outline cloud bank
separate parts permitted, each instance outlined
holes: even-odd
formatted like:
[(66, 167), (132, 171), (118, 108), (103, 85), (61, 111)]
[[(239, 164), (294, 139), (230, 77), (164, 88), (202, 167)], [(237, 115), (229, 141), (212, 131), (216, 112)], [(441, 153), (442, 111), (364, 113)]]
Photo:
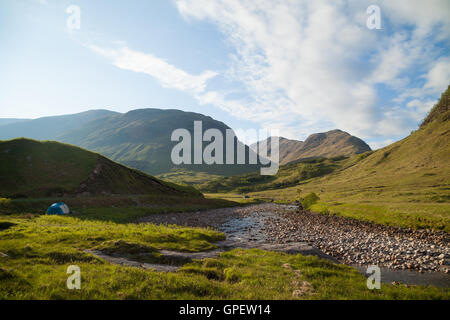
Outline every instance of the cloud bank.
[[(163, 86), (189, 92), (202, 104), (216, 106), (239, 118), (254, 121), (264, 128), (278, 128), (284, 137), (301, 139), (310, 133), (339, 128), (366, 139), (378, 148), (393, 138), (408, 134), (423, 117), (450, 81), (450, 63), (448, 43), (450, 39), (450, 2), (446, 0), (423, 1), (419, 0), (374, 1), (356, 0), (313, 0), (174, 0), (175, 6), (188, 23), (207, 21), (223, 33), (235, 53), (230, 56), (228, 70), (220, 72), (206, 71), (199, 75), (191, 75), (171, 65), (162, 59), (124, 47), (117, 49), (91, 48), (96, 52), (107, 57), (119, 68), (146, 73), (159, 80)], [(373, 3), (381, 8), (381, 30), (368, 30), (366, 23), (368, 16), (366, 8)], [(225, 77), (234, 86), (208, 89), (208, 80), (217, 76)]]
[[(228, 76), (243, 84), (252, 97), (241, 101), (231, 100), (216, 94), (217, 100), (212, 97), (207, 102), (230, 108), (235, 115), (251, 119), (258, 113), (258, 121), (267, 126), (280, 123), (285, 131), (296, 137), (325, 128), (338, 127), (366, 138), (407, 134), (412, 126), (430, 107), (429, 96), (443, 91), (450, 82), (450, 68), (448, 54), (438, 44), (449, 40), (450, 24), (448, 17), (450, 6), (449, 1), (378, 1), (317, 1), (183, 0), (177, 0), (176, 5), (180, 13), (188, 20), (206, 20), (216, 25), (226, 36), (236, 51)], [(380, 6), (382, 18), (382, 30), (369, 30), (366, 26), (367, 16), (366, 9), (372, 3)], [(395, 101), (379, 101), (380, 87), (402, 97)], [(405, 107), (412, 98), (415, 102)]]

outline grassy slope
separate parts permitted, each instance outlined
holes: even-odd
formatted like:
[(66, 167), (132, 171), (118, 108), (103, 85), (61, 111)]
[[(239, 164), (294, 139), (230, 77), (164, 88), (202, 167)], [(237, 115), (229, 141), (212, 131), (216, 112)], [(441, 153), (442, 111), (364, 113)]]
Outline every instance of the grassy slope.
[(0, 194), (9, 196), (14, 195), (44, 194), (49, 193), (58, 189), (68, 190), (72, 190), (79, 186), (88, 176), (94, 169), (99, 156), (93, 153), (87, 152), (79, 148), (50, 142), (40, 142), (24, 139), (17, 139), (13, 140), (0, 142), (0, 175), (2, 183), (0, 185)]
[(448, 106), (449, 90), (446, 91), (438, 105), (425, 121), (423, 126), (406, 138), (375, 152), (364, 159), (326, 176), (308, 181), (298, 186), (281, 190), (257, 192), (251, 196), (271, 198), (279, 200), (291, 201), (299, 197), (298, 191), (300, 187), (303, 195), (313, 191), (319, 194), (321, 202), (313, 206), (313, 210), (332, 213), (387, 224), (407, 227), (434, 228), (450, 231), (450, 162), (448, 161), (450, 153), (450, 126)]
[(231, 192), (244, 193), (264, 190), (284, 188), (297, 185), (301, 182), (312, 178), (328, 174), (344, 166), (349, 160), (345, 157), (338, 157), (329, 159), (322, 158), (318, 159), (303, 160), (299, 162), (283, 166), (281, 166), (278, 172), (275, 176), (262, 176), (257, 172), (239, 176), (223, 177), (197, 185), (200, 190), (211, 193), (226, 192)]
[(0, 185), (0, 195), (4, 197), (15, 197), (26, 196), (41, 197), (68, 194), (77, 194), (85, 192), (92, 194), (104, 193), (109, 194), (153, 194), (192, 195), (199, 196), (198, 192), (191, 188), (177, 186), (172, 183), (166, 183), (148, 175), (115, 163), (97, 154), (76, 147), (55, 142), (43, 142), (26, 139), (15, 139), (13, 140), (0, 142), (0, 175), (2, 183)]
[(207, 183), (209, 181), (217, 179), (221, 177), (221, 176), (208, 173), (204, 172), (198, 172), (192, 171), (185, 169), (173, 169), (166, 173), (160, 174), (156, 176), (156, 177), (165, 181), (169, 181), (175, 183), (181, 183), (196, 186)]
[[(149, 270), (113, 265), (84, 252), (85, 249), (125, 247), (148, 251), (156, 262), (160, 258), (155, 250), (164, 249), (191, 251), (213, 249), (211, 242), (223, 239), (223, 235), (210, 230), (165, 226), (126, 224), (97, 221), (88, 221), (70, 217), (44, 216), (32, 218), (0, 216), (0, 252), (9, 255), (0, 257), (0, 299), (297, 299), (449, 299), (448, 290), (429, 287), (413, 287), (382, 285), (381, 290), (367, 290), (365, 277), (352, 268), (309, 257), (256, 250), (235, 250), (222, 254), (218, 259), (206, 259), (185, 265), (176, 273), (157, 273)], [(78, 265), (81, 270), (81, 290), (68, 290), (66, 286), (68, 265)], [(293, 292), (305, 287), (304, 280), (309, 283), (303, 296), (294, 297)], [(288, 263), (290, 267), (282, 266)]]

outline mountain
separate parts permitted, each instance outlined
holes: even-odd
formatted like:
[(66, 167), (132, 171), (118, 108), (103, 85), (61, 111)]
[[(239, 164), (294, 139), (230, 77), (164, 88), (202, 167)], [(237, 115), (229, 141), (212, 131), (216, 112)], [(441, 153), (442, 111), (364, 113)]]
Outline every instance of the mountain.
[[(175, 169), (184, 168), (188, 170), (223, 175), (240, 174), (259, 170), (259, 165), (210, 165), (202, 164), (177, 166), (172, 163), (171, 156), (171, 151), (178, 142), (171, 141), (171, 135), (174, 130), (181, 128), (188, 129), (193, 139), (194, 133), (194, 121), (202, 121), (203, 132), (212, 128), (217, 129), (225, 136), (226, 129), (231, 129), (223, 123), (201, 114), (176, 110), (146, 109), (138, 109), (123, 114), (104, 110), (94, 110), (72, 115), (41, 118), (23, 123), (0, 126), (0, 139), (9, 139), (19, 137), (54, 140), (79, 146), (92, 151), (97, 152), (113, 160), (153, 175), (170, 172)], [(245, 145), (245, 151), (247, 159), (252, 151)], [(204, 147), (211, 142), (203, 142)], [(235, 140), (236, 144), (243, 144)], [(193, 144), (190, 152), (193, 153)]]
[(55, 142), (43, 142), (21, 138), (7, 141), (0, 141), (0, 197), (42, 197), (72, 195), (146, 194), (177, 195), (186, 194), (183, 189), (171, 184), (163, 182), (151, 176), (116, 163), (100, 155), (73, 146)]
[[(333, 130), (328, 132), (312, 134), (304, 141), (291, 140), (281, 137), (279, 139), (279, 148), (280, 164), (284, 165), (298, 160), (321, 157), (328, 158), (340, 156), (350, 156), (355, 154), (359, 154), (372, 150), (364, 141), (341, 130)], [(262, 148), (262, 155), (267, 154), (265, 151), (266, 146), (269, 146), (269, 153), (270, 151), (270, 138), (251, 145), (252, 150), (256, 150), (256, 146), (260, 144)]]
[(0, 118), (0, 126), (15, 123), (26, 121), (29, 121), (29, 119), (25, 119), (9, 118)]
[(84, 125), (89, 122), (99, 119), (117, 114), (118, 113), (106, 110), (92, 110), (76, 114), (59, 116), (44, 117), (36, 119), (9, 123), (0, 126), (0, 139), (6, 140), (23, 137), (40, 140), (56, 140), (60, 141), (59, 137), (69, 131)]

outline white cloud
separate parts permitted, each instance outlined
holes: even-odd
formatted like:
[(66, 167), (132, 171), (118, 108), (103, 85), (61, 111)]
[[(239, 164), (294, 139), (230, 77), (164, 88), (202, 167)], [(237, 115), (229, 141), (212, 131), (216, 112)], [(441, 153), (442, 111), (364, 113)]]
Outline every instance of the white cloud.
[[(250, 96), (242, 100), (229, 99), (225, 92), (210, 93), (199, 101), (218, 106), (239, 117), (260, 122), (263, 127), (278, 124), (283, 126), (281, 134), (290, 137), (286, 132), (295, 134), (292, 138), (301, 138), (303, 133), (338, 127), (363, 137), (398, 135), (407, 132), (418, 116), (418, 109), (401, 108), (397, 105), (380, 108), (377, 104), (376, 84), (383, 84), (395, 90), (407, 90), (410, 80), (406, 73), (412, 68), (430, 70), (434, 56), (429, 51), (431, 29), (439, 28), (441, 38), (449, 30), (448, 13), (448, 1), (380, 1), (382, 15), (397, 27), (389, 32), (366, 29), (366, 8), (372, 1), (303, 1), (289, 0), (281, 1), (259, 0), (175, 0), (178, 10), (187, 19), (207, 20), (217, 25), (236, 49), (237, 54), (233, 59), (228, 75), (231, 79), (242, 84)], [(443, 68), (449, 62), (446, 60), (427, 73), (427, 86), (440, 89), (449, 79)], [(415, 31), (410, 34), (403, 28), (406, 24)], [(417, 88), (413, 93), (423, 92), (422, 88)], [(410, 98), (406, 93), (402, 100)]]
[(425, 37), (431, 32), (433, 28), (438, 28), (441, 39), (447, 39), (450, 35), (450, 21), (449, 17), (450, 7), (450, 2), (447, 0), (429, 0), (425, 1), (421, 0), (383, 0), (380, 1), (383, 8), (383, 14), (387, 15), (393, 23), (394, 23), (398, 26), (404, 24), (414, 25), (415, 29), (415, 36), (420, 38)]
[(414, 108), (420, 114), (418, 115), (420, 118), (418, 120), (422, 118), (422, 114), (423, 114), (429, 111), (436, 103), (436, 101), (432, 100), (425, 101), (425, 102), (418, 99), (414, 99), (407, 103), (407, 107), (412, 108)]
[(117, 67), (126, 70), (147, 74), (155, 78), (166, 88), (173, 88), (198, 94), (204, 91), (206, 87), (206, 82), (218, 74), (211, 71), (206, 71), (199, 75), (192, 75), (170, 64), (164, 60), (149, 54), (134, 51), (123, 45), (117, 49), (103, 48), (91, 45), (90, 48), (97, 53), (109, 59)]
[(373, 142), (370, 142), (369, 145), (373, 151), (374, 150), (380, 149), (391, 144), (395, 142), (393, 139), (387, 139), (385, 140)]
[(450, 58), (446, 57), (437, 61), (429, 71), (426, 76), (427, 81), (424, 88), (429, 89), (434, 92), (439, 93), (445, 90), (449, 84), (450, 80)]

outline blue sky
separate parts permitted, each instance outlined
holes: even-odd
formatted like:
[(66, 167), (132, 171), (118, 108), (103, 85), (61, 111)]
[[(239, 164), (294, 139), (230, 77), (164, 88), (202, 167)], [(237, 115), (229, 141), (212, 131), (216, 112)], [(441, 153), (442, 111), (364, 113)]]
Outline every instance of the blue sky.
[[(204, 0), (100, 1), (5, 0), (0, 2), (0, 117), (34, 118), (44, 116), (74, 113), (92, 109), (108, 109), (123, 112), (138, 108), (172, 108), (203, 113), (226, 123), (235, 129), (263, 128), (279, 129), (282, 136), (303, 140), (308, 134), (339, 128), (364, 139), (375, 149), (405, 136), (414, 129), (450, 82), (450, 56), (448, 47), (450, 32), (450, 1), (338, 1)], [(366, 25), (368, 15), (366, 9), (371, 3), (380, 6), (381, 29), (369, 30)], [(73, 4), (80, 8), (80, 29), (68, 29), (66, 9)]]

